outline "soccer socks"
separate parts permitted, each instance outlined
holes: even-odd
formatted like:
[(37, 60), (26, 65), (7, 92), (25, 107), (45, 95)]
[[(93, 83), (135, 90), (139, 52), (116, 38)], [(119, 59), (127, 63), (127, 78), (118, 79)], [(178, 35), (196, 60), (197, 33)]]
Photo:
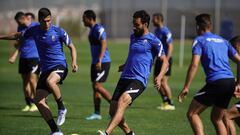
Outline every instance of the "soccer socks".
[(62, 98), (60, 96), (60, 98), (56, 100), (58, 106), (58, 110), (64, 110), (65, 109)]
[(130, 131), (130, 132), (125, 135), (134, 135), (133, 131)]
[(100, 104), (98, 104), (94, 106), (95, 112), (93, 113), (100, 115)]
[(59, 130), (54, 120), (52, 119), (51, 119), (48, 121), (47, 122), (52, 132), (56, 132), (59, 131)]
[(26, 97), (25, 100), (26, 104), (29, 106), (34, 103), (33, 99), (29, 98), (31, 97)]

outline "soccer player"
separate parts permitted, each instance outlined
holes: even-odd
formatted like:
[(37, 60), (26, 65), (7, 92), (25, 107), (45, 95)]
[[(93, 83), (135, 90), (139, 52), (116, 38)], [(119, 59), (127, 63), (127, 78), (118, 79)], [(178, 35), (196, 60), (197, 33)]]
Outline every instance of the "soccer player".
[(189, 88), (197, 70), (200, 60), (203, 67), (206, 77), (206, 84), (194, 97), (189, 107), (187, 114), (190, 123), (193, 130), (196, 135), (203, 135), (204, 131), (202, 122), (199, 115), (209, 107), (212, 106), (211, 116), (211, 120), (216, 130), (216, 134), (221, 135), (226, 135), (227, 133), (226, 126), (224, 125), (223, 118), (235, 89), (235, 82), (234, 77), (229, 64), (229, 58), (235, 59), (240, 62), (240, 57), (237, 53), (235, 49), (230, 45), (228, 41), (217, 35), (211, 33), (212, 27), (212, 23), (210, 14), (201, 14), (195, 17), (196, 23), (196, 30), (198, 35), (195, 39), (192, 46), (192, 60), (190, 65), (188, 71), (184, 87), (183, 88), (178, 97), (181, 103), (189, 92)]
[[(161, 42), (162, 42), (164, 51), (166, 54), (167, 59), (169, 63), (169, 67), (168, 70), (162, 80), (161, 86), (159, 90), (158, 88), (158, 91), (162, 97), (163, 103), (158, 108), (158, 109), (165, 110), (175, 110), (175, 107), (172, 100), (172, 93), (168, 83), (168, 78), (169, 78), (171, 74), (172, 64), (172, 58), (173, 46), (172, 41), (173, 43), (172, 34), (169, 29), (165, 26), (164, 25), (164, 19), (162, 14), (160, 13), (156, 13), (154, 14), (153, 15), (152, 22), (155, 27), (155, 33), (156, 37), (158, 37)], [(154, 79), (158, 75), (162, 66), (162, 62), (158, 59), (156, 59), (154, 71)]]
[[(29, 38), (22, 41), (16, 41), (16, 46), (19, 46), (18, 44), (20, 44), (19, 48), (15, 51), (9, 60), (11, 64), (15, 61), (18, 55), (18, 52), (20, 52), (19, 67), (19, 75), (20, 73), (23, 81), (23, 91), (25, 96), (26, 106), (21, 110), (24, 111), (29, 111), (33, 112), (38, 110), (35, 104), (34, 103), (34, 96), (36, 92), (36, 87), (38, 78), (39, 70), (38, 63), (39, 65), (39, 57), (37, 49), (34, 41), (33, 38)], [(17, 22), (18, 26), (18, 32), (24, 32), (28, 29), (37, 25), (39, 24), (35, 22), (31, 22), (31, 20), (27, 19), (26, 15), (22, 12), (18, 12), (15, 16), (15, 21)]]
[(146, 88), (153, 61), (156, 55), (162, 62), (163, 60), (163, 65), (159, 74), (155, 79), (155, 86), (159, 88), (161, 85), (161, 81), (164, 75), (167, 70), (168, 64), (161, 42), (155, 35), (149, 32), (148, 28), (150, 20), (149, 14), (145, 10), (141, 10), (135, 12), (133, 16), (133, 28), (134, 34), (131, 35), (130, 39), (130, 43), (128, 57), (124, 65), (120, 66), (119, 69), (120, 71), (123, 70), (122, 74), (116, 88), (111, 102), (110, 109), (110, 114), (112, 118), (110, 122), (105, 131), (98, 130), (98, 135), (110, 135), (114, 129), (118, 126), (123, 130), (126, 135), (134, 135), (134, 132), (130, 130), (123, 116), (126, 109), (144, 90)]
[(26, 16), (29, 20), (34, 21), (35, 21), (35, 15), (33, 13), (29, 12), (28, 12), (24, 14), (26, 15)]
[[(225, 122), (227, 123), (225, 123), (227, 127), (229, 134), (230, 135), (237, 135), (236, 129), (233, 121), (235, 121), (238, 126), (240, 126), (240, 102), (238, 102), (227, 111), (225, 119), (226, 120)], [(237, 78), (235, 96), (238, 98), (240, 98), (240, 63), (237, 63)], [(237, 36), (233, 38), (230, 41), (231, 45), (237, 50), (238, 54), (240, 54), (240, 36)]]
[[(59, 86), (57, 85), (63, 83), (63, 81), (67, 75), (68, 71), (65, 55), (63, 51), (63, 43), (70, 49), (72, 60), (72, 71), (75, 72), (78, 70), (77, 61), (77, 56), (76, 49), (68, 35), (63, 29), (56, 26), (52, 24), (52, 18), (50, 10), (46, 8), (41, 8), (38, 13), (38, 18), (40, 25), (35, 26), (28, 29), (23, 33), (18, 33), (9, 35), (8, 38), (14, 39), (19, 38), (27, 39), (31, 37), (35, 40), (40, 59), (40, 67), (41, 73), (40, 77), (38, 81), (35, 100), (35, 104), (37, 105), (39, 111), (49, 126), (51, 130), (51, 135), (64, 135), (59, 129), (57, 125), (60, 126), (65, 122), (65, 118), (67, 111), (64, 105)], [(52, 93), (57, 103), (58, 107), (58, 113), (57, 124), (55, 122), (49, 107), (46, 103), (46, 98)]]
[(91, 70), (91, 78), (93, 91), (94, 107), (94, 113), (85, 119), (90, 120), (98, 120), (102, 119), (100, 112), (101, 96), (110, 103), (112, 97), (108, 91), (103, 87), (102, 82), (103, 84), (106, 80), (108, 76), (110, 68), (110, 63), (111, 61), (108, 49), (107, 47), (106, 34), (104, 27), (100, 24), (96, 23), (96, 14), (91, 10), (86, 10), (83, 15), (83, 22), (85, 26), (90, 28), (89, 36), (88, 36), (90, 44), (91, 50), (92, 61)]

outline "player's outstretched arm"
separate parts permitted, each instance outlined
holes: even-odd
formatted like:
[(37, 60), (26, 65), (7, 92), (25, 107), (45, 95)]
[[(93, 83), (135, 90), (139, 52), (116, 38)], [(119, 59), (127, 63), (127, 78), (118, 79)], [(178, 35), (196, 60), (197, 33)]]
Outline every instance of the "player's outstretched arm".
[(77, 72), (78, 68), (77, 61), (77, 52), (75, 46), (74, 47), (73, 43), (72, 43), (68, 45), (69, 50), (70, 49), (72, 61), (72, 72)]
[(4, 35), (0, 36), (0, 40), (16, 40), (20, 38), (21, 33), (19, 32), (15, 32), (17, 33), (13, 33), (6, 35)]
[(197, 71), (200, 60), (200, 56), (198, 55), (193, 55), (191, 63), (189, 66), (185, 82), (184, 86), (178, 97), (178, 101), (181, 102), (183, 102), (183, 99), (186, 98), (187, 94), (188, 94), (190, 85)]
[(169, 65), (168, 60), (166, 56), (167, 55), (163, 55), (157, 58), (161, 60), (163, 64), (162, 65), (161, 70), (159, 74), (155, 79), (154, 81), (155, 83), (155, 87), (158, 89), (160, 89), (161, 83), (161, 81), (167, 71)]

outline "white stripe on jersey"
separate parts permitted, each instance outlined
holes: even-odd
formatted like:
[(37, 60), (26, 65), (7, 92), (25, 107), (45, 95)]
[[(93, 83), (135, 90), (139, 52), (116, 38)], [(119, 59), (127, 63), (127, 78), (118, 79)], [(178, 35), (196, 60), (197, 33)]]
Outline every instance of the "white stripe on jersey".
[(163, 46), (160, 42), (159, 44), (160, 48), (158, 55), (159, 58), (162, 54), (163, 50)]
[(100, 28), (99, 30), (99, 34), (100, 33), (98, 38), (100, 39), (104, 31), (104, 28)]
[(169, 32), (167, 35), (167, 42), (170, 42), (168, 41), (172, 38), (172, 34)]
[(192, 49), (197, 43), (199, 42), (196, 40), (195, 40), (192, 45)]
[(70, 40), (68, 35), (65, 31), (64, 35), (66, 38), (66, 42), (65, 40), (67, 46), (68, 45), (70, 44)]

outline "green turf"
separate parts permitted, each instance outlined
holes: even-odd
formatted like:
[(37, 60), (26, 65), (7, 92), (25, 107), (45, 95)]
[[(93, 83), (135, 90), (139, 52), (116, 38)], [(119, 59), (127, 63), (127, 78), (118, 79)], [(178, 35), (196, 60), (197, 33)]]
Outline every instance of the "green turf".
[[(189, 124), (185, 115), (193, 95), (204, 83), (204, 75), (200, 67), (191, 87), (191, 91), (186, 101), (182, 104), (177, 102), (176, 98), (184, 83), (187, 69), (191, 56), (191, 41), (186, 42), (185, 51), (184, 67), (180, 68), (178, 67), (179, 47), (176, 40), (174, 51), (174, 64), (170, 81), (170, 85), (172, 89), (176, 106), (176, 111), (162, 111), (155, 109), (161, 102), (161, 98), (153, 87), (151, 77), (149, 81), (150, 82), (146, 90), (134, 103), (126, 112), (125, 115), (130, 127), (135, 131), (137, 135), (188, 135), (193, 134)], [(90, 73), (89, 69), (91, 62), (89, 46), (87, 42), (79, 42), (78, 40), (74, 40), (76, 47), (77, 45), (79, 70), (76, 74), (70, 72), (61, 89), (64, 101), (68, 110), (66, 122), (61, 128), (65, 135), (69, 135), (73, 133), (77, 133), (80, 135), (94, 135), (98, 129), (104, 129), (109, 122), (108, 112), (109, 104), (105, 101), (102, 102), (102, 110), (103, 120), (99, 121), (86, 121), (84, 118), (93, 112), (92, 92), (90, 80)], [(0, 121), (0, 135), (31, 135), (35, 134), (40, 135), (46, 135), (50, 131), (46, 124), (38, 112), (33, 113), (20, 111), (24, 104), (21, 79), (17, 71), (18, 64), (16, 63), (13, 65), (8, 64), (9, 51), (14, 50), (8, 46), (9, 42), (1, 41), (0, 44)], [(112, 94), (119, 78), (118, 66), (124, 62), (127, 56), (128, 50), (128, 42), (113, 41), (108, 43), (112, 61), (111, 69), (108, 81), (104, 85)], [(201, 115), (207, 135), (214, 135), (215, 132), (209, 118), (210, 109), (209, 109)], [(54, 115), (56, 117), (57, 110), (55, 102), (51, 95), (49, 99), (49, 104)], [(116, 135), (123, 135), (122, 131), (117, 128), (113, 134)], [(69, 62), (69, 51), (65, 46), (66, 55)]]

